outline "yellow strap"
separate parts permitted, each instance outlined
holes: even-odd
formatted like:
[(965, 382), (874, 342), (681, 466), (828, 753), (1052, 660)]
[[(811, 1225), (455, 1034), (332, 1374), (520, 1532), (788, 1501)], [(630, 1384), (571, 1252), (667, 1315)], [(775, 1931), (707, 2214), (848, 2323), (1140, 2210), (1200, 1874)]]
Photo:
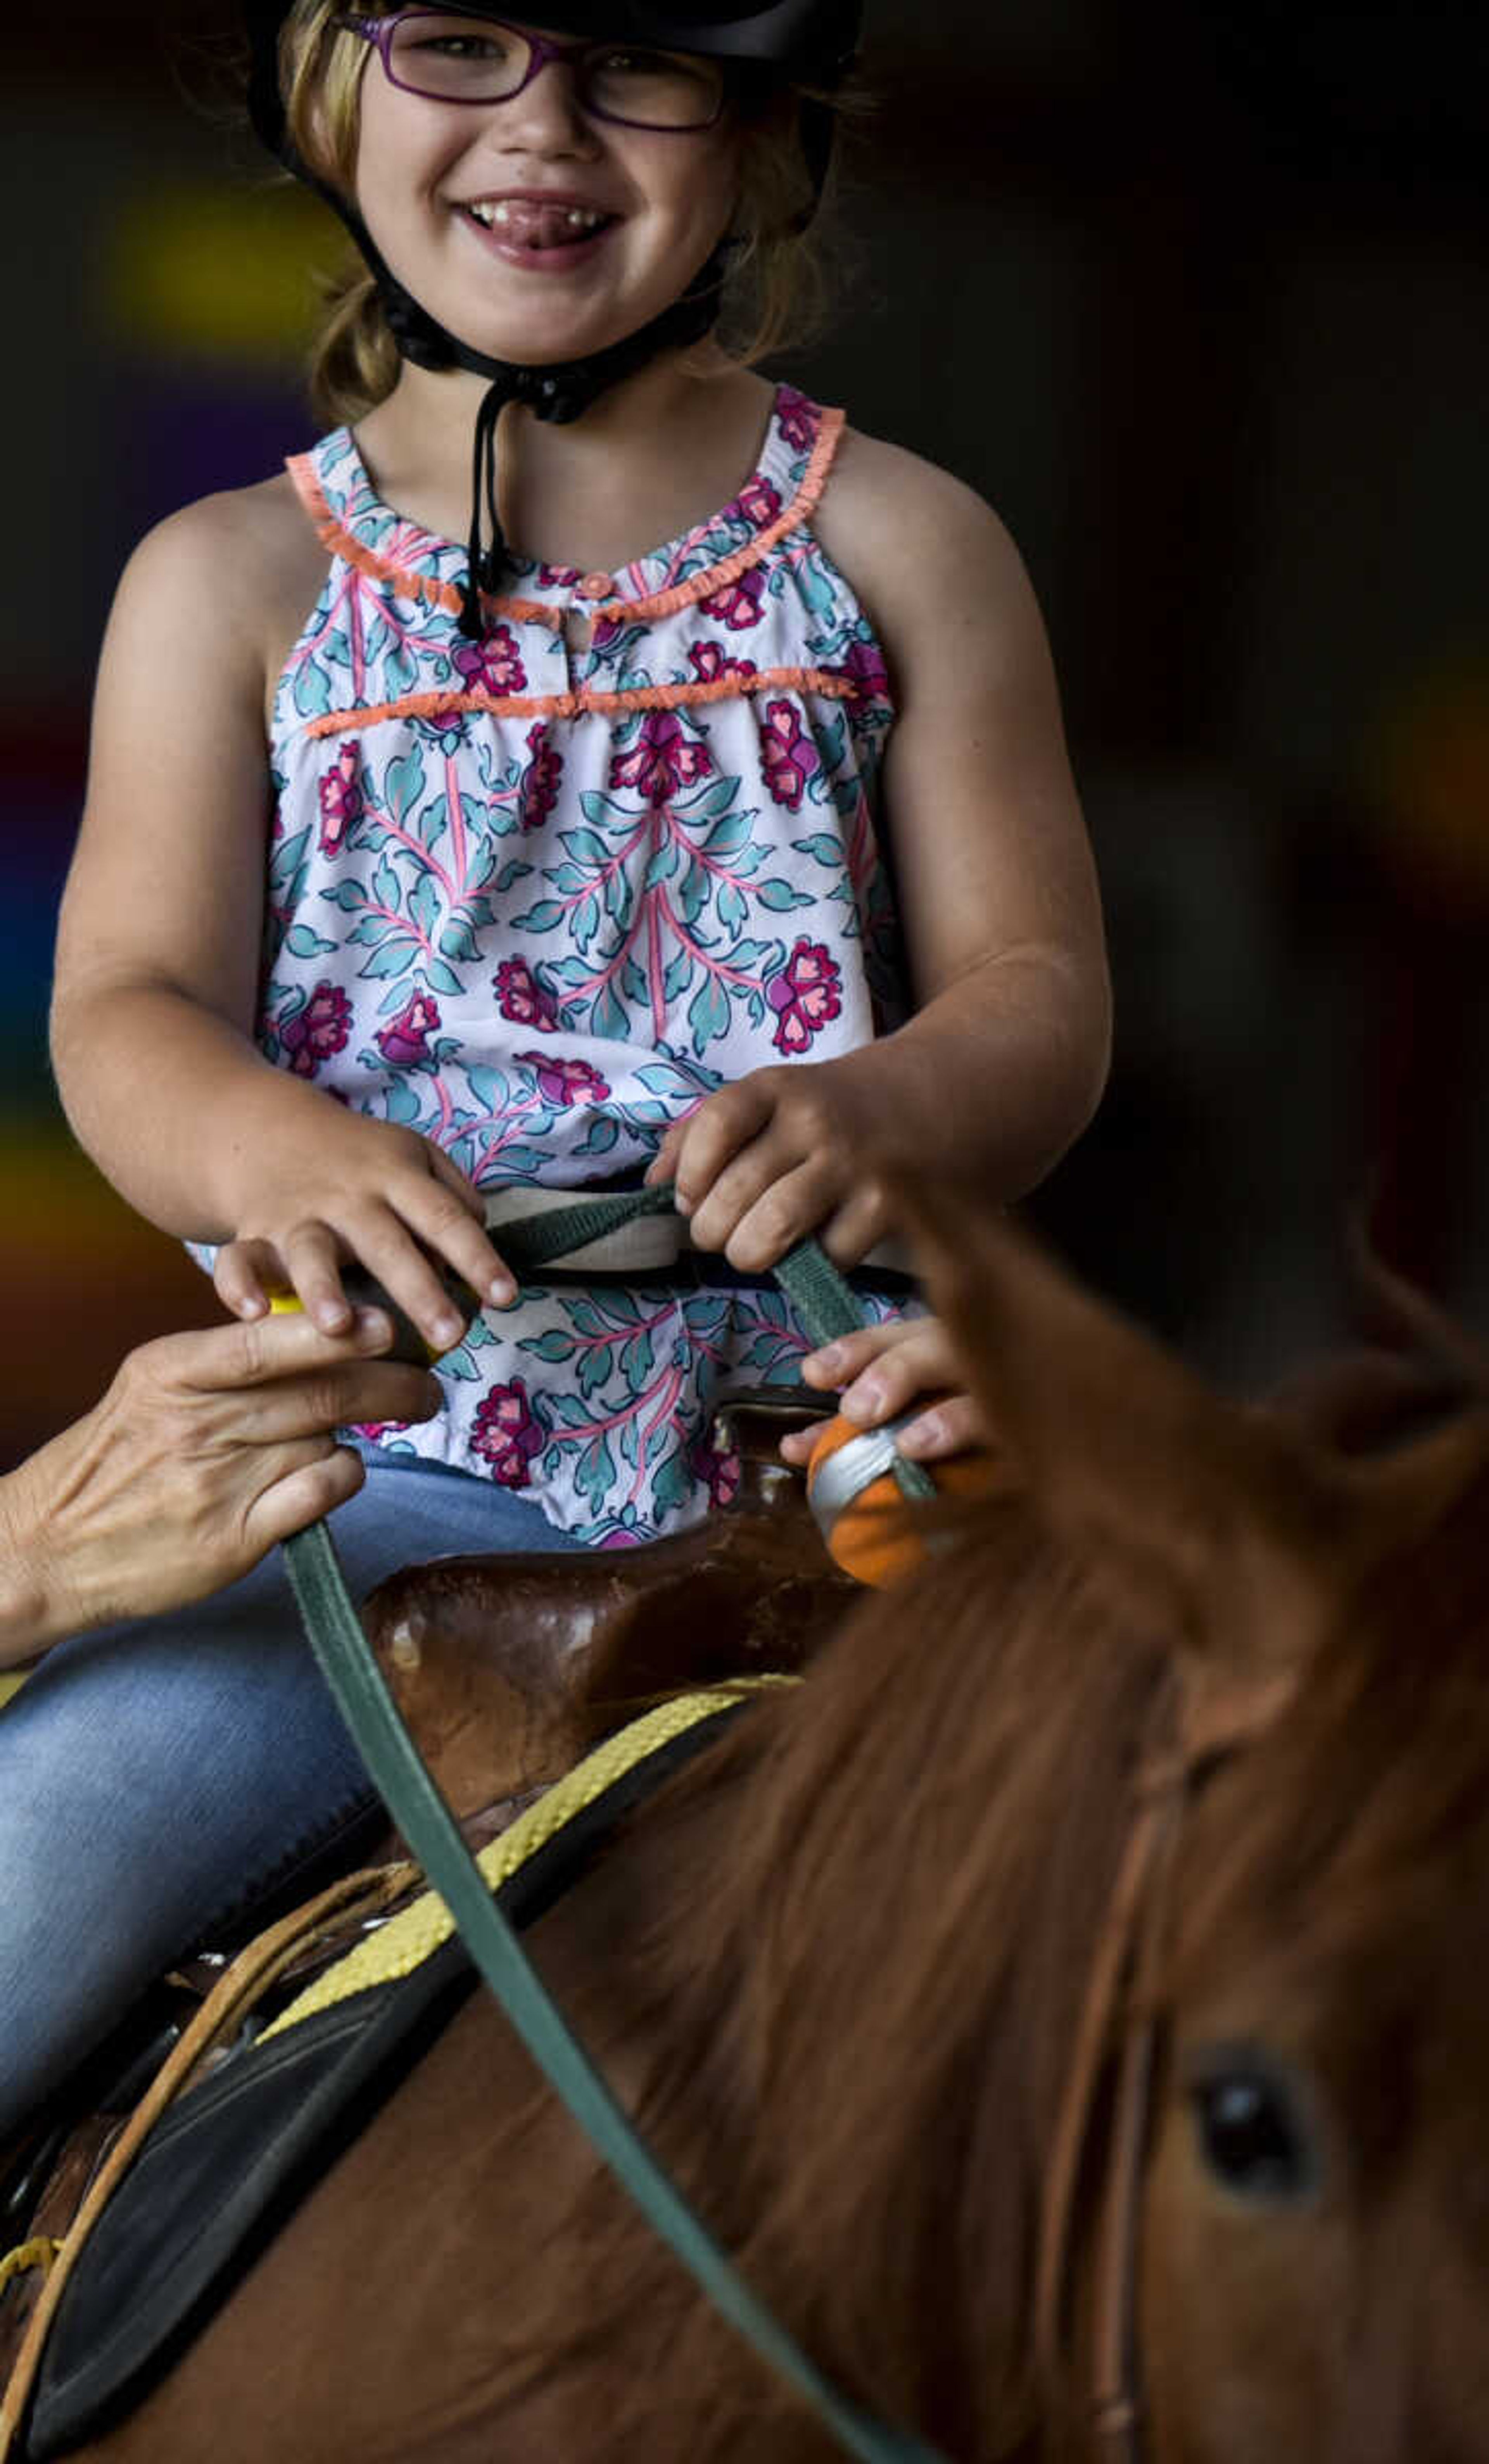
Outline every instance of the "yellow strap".
[[(652, 1710), (605, 1742), (553, 1786), (480, 1853), (477, 1862), (494, 1893), (573, 1817), (645, 1757), (748, 1693), (798, 1680), (765, 1676), (672, 1700)], [(454, 1934), (455, 1926), (443, 1901), (431, 1891), (387, 1922), (305, 1990), (256, 2041), (260, 2044), (355, 1993), (409, 1974)]]
[(36, 2270), (50, 2271), (62, 2246), (58, 2240), (38, 2236), (12, 2249), (0, 2259), (0, 2288), (14, 2277)]

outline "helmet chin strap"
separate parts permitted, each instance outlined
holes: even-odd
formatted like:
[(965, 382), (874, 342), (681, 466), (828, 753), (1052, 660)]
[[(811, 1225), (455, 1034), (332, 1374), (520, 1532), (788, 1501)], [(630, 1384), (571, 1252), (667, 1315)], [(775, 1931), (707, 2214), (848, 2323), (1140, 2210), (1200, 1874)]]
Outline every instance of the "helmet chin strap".
[(524, 404), (538, 419), (561, 426), (577, 420), (600, 394), (646, 364), (661, 351), (699, 341), (717, 321), (731, 243), (722, 241), (680, 296), (639, 329), (597, 352), (571, 362), (531, 365), (509, 363), (479, 352), (443, 329), (400, 283), (376, 248), (360, 217), (346, 216), (377, 283), (384, 311), (401, 356), (426, 369), (463, 368), (489, 380), (476, 423), (469, 561), (458, 624), (464, 637), (478, 643), (485, 631), (481, 594), (498, 590), (507, 552), (498, 503), (496, 439), (501, 412), (511, 401)]

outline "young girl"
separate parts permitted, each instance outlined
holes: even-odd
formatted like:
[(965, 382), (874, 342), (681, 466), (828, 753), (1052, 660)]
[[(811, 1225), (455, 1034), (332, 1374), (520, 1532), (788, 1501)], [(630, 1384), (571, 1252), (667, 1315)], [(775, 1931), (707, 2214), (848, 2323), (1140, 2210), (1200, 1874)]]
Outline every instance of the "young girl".
[[(145, 541), (122, 583), (99, 679), (90, 798), (59, 935), (54, 1054), (78, 1134), (125, 1195), (162, 1226), (214, 1248), (217, 1291), (244, 1318), (289, 1287), (327, 1332), (347, 1324), (341, 1266), (367, 1266), (442, 1352), (443, 1416), (428, 1426), (370, 1433), (367, 1486), (335, 1523), (354, 1586), (439, 1549), (641, 1542), (708, 1507), (710, 1402), (720, 1384), (795, 1375), (804, 1346), (766, 1271), (807, 1233), (856, 1269), (891, 1230), (877, 1166), (953, 1168), (1010, 1199), (1043, 1175), (1090, 1115), (1106, 1067), (1107, 997), (1099, 912), (1041, 624), (1016, 553), (992, 514), (954, 479), (755, 374), (712, 337), (744, 277), (789, 292), (857, 29), (855, 0), (782, 0), (762, 9), (553, 0), (539, 30), (479, 8), (341, 11), (334, 0), (254, 0), (255, 119), (268, 140), (348, 221), (368, 269), (334, 313), (319, 389), (344, 422), (279, 478), (189, 508)], [(225, 1906), (345, 1821), (366, 1793), (272, 1572), (183, 1620), (56, 1651), (0, 1725), (0, 1999), (9, 2054), (0, 2124)], [(675, 1177), (699, 1256), (688, 1272), (516, 1293), (500, 1255), (502, 1190)], [(439, 1282), (445, 1265), (490, 1302), (465, 1339)], [(73, 1829), (39, 1819), (63, 1771)]]

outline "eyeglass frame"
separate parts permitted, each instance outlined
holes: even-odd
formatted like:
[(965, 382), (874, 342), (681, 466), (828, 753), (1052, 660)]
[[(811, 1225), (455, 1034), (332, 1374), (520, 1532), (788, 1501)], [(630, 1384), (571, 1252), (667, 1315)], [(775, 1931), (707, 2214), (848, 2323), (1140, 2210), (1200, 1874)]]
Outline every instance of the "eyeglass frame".
[[(488, 108), (516, 99), (550, 62), (564, 62), (575, 55), (585, 55), (613, 48), (615, 38), (572, 38), (557, 41), (529, 32), (518, 25), (487, 16), (484, 11), (455, 7), (411, 7), (375, 18), (353, 12), (340, 13), (332, 22), (337, 30), (356, 34), (378, 53), (387, 80), (395, 90), (457, 107)], [(482, 102), (474, 98), (436, 94), (409, 84), (394, 74), (389, 54), (397, 28), (410, 20), (460, 14), (475, 23), (485, 23), (528, 44), (531, 56), (525, 74), (509, 92)], [(718, 104), (709, 120), (682, 124), (638, 121), (593, 105), (580, 89), (578, 99), (587, 115), (607, 122), (664, 135), (694, 135), (718, 126), (729, 100), (727, 81), (722, 81)]]

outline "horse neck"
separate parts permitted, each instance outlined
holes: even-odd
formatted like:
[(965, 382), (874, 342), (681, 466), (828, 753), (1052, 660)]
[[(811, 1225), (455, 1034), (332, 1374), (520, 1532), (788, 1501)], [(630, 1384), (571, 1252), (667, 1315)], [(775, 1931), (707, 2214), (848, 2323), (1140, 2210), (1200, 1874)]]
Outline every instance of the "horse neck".
[[(656, 1843), (672, 1879), (660, 1881), (646, 1958), (657, 1991), (647, 2111), (662, 2144), (706, 2134), (731, 2150), (725, 2214), (714, 2213), (756, 2280), (825, 2364), (892, 2414), (918, 2420), (957, 2453), (1011, 2457), (1036, 2432), (1041, 2410), (1031, 2364), (1031, 2313), (1042, 2185), (1083, 1991), (1123, 1833), (1132, 1757), (1161, 1669), (1019, 1517), (996, 1523), (917, 1585), (867, 1604), (831, 1647), (801, 1695), (756, 1716), (713, 1771), (686, 1785)], [(675, 1877), (710, 1877), (690, 1899)]]

